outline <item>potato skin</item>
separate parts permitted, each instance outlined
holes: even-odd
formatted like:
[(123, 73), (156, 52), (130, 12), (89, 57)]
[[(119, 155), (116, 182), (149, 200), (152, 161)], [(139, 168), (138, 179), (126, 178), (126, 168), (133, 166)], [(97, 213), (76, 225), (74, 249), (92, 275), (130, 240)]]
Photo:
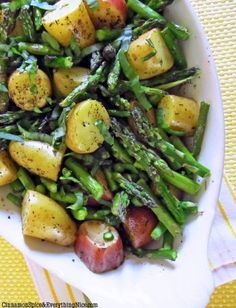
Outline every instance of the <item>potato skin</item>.
[(162, 116), (158, 116), (158, 121), (160, 126), (168, 131), (168, 129), (171, 129), (187, 135), (193, 135), (197, 122), (199, 114), (199, 106), (197, 102), (191, 99), (174, 95), (166, 95), (160, 102), (158, 106), (158, 114), (160, 114), (160, 110)]
[[(109, 271), (114, 269), (120, 266), (124, 259), (124, 254), (123, 245), (119, 234), (114, 227), (108, 225), (103, 222), (99, 221), (86, 221), (80, 225), (77, 235), (75, 246), (75, 251), (76, 253), (90, 270), (95, 273), (101, 273)], [(114, 239), (111, 241), (105, 242), (103, 239), (103, 233), (109, 231), (113, 233)]]
[(55, 4), (56, 6), (56, 10), (46, 13), (43, 18), (43, 26), (62, 46), (66, 47), (70, 44), (73, 34), (77, 40), (80, 47), (83, 48), (95, 43), (95, 29), (87, 11), (85, 5), (82, 0), (61, 0)]
[(89, 99), (77, 104), (70, 112), (68, 116), (67, 122), (66, 143), (67, 147), (73, 151), (77, 153), (91, 153), (97, 150), (104, 140), (98, 129), (95, 125), (96, 120), (101, 119), (109, 127), (110, 123), (110, 119), (108, 114), (104, 106), (99, 102), (95, 100)]
[[(159, 29), (155, 28), (145, 33), (140, 36), (130, 44), (127, 55), (130, 63), (137, 73), (141, 79), (148, 79), (155, 76), (163, 73), (169, 70), (173, 66), (174, 62), (169, 50), (164, 41), (160, 33)], [(147, 60), (143, 60), (146, 56), (153, 52), (157, 53)], [(154, 48), (147, 42), (151, 40), (155, 48)]]
[(71, 219), (67, 213), (64, 208), (48, 197), (36, 191), (28, 190), (25, 195), (22, 204), (22, 214), (23, 234), (45, 240), (55, 243), (59, 245), (66, 246), (73, 244), (75, 240), (76, 230), (77, 230), (75, 222)]
[(154, 229), (158, 222), (156, 217), (152, 212), (151, 210), (146, 207), (130, 207), (127, 212), (126, 218), (124, 224), (124, 228), (129, 237), (131, 243), (134, 248), (139, 248), (150, 243), (152, 241), (151, 234), (152, 230)]
[(13, 162), (6, 151), (1, 151), (0, 154), (0, 186), (3, 186), (8, 184), (11, 183), (17, 179), (17, 171), (15, 166)]
[(64, 153), (64, 149), (60, 150), (56, 150), (51, 146), (49, 144), (38, 141), (26, 141), (22, 143), (13, 141), (11, 141), (9, 145), (9, 152), (14, 161), (19, 165), (25, 168), (31, 172), (43, 177), (56, 181), (57, 180)]
[(90, 70), (86, 68), (80, 67), (72, 67), (74, 68), (66, 69), (60, 69), (54, 70), (53, 74), (53, 78), (55, 90), (59, 96), (66, 97), (75, 88), (80, 84), (87, 79), (90, 73)]
[(42, 70), (38, 69), (36, 74), (34, 83), (37, 88), (37, 93), (33, 94), (30, 90), (30, 81), (28, 72), (24, 71), (22, 72), (18, 70), (14, 71), (10, 77), (8, 83), (9, 96), (10, 96), (16, 105), (18, 107), (24, 110), (28, 111), (32, 111), (36, 107), (40, 108), (44, 107), (47, 103), (47, 98), (51, 96), (52, 90), (50, 81), (48, 77)]
[(126, 2), (123, 0), (98, 0), (98, 8), (93, 10), (90, 9), (88, 5), (86, 5), (88, 11), (93, 23), (94, 24), (96, 28), (101, 28), (105, 27), (112, 28), (121, 28), (125, 26), (125, 22), (127, 17), (127, 11), (128, 13)]

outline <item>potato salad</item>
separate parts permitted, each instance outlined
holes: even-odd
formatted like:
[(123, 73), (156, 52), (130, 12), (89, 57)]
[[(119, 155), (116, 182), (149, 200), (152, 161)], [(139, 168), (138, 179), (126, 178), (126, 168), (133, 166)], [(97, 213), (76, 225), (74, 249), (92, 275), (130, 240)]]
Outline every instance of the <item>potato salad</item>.
[(68, 0), (15, 0), (1, 2), (0, 7), (0, 186), (8, 185), (12, 189), (6, 198), (21, 209), (23, 235), (65, 246), (73, 246), (76, 254), (93, 273), (101, 273), (116, 269), (122, 264), (126, 256), (131, 255), (147, 260), (164, 260), (175, 261), (177, 257), (177, 239), (181, 237), (184, 226), (192, 215), (198, 215), (198, 205), (191, 200), (197, 195), (205, 179), (210, 176), (210, 170), (197, 160), (201, 150), (209, 107), (207, 102), (199, 102), (193, 97), (184, 97), (180, 88), (200, 75), (198, 67), (189, 67), (181, 46), (191, 35), (186, 28), (164, 17), (164, 9), (174, 1), (168, 0)]

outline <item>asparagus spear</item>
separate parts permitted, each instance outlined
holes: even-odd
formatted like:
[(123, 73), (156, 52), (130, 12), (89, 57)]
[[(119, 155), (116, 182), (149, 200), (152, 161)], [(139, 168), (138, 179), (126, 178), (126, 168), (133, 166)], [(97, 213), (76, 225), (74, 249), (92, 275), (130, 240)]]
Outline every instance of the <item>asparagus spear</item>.
[(149, 30), (150, 30), (156, 27), (160, 26), (160, 22), (157, 20), (151, 18), (147, 20), (142, 24), (143, 25), (137, 27), (133, 29), (133, 39), (134, 39), (141, 35)]
[(133, 182), (131, 182), (124, 178), (121, 174), (117, 173), (115, 174), (114, 175), (116, 180), (119, 184), (128, 194), (137, 198), (145, 205), (149, 207), (154, 213), (158, 218), (160, 222), (162, 222), (173, 236), (175, 237), (181, 234), (181, 230), (180, 228), (169, 214), (162, 206), (156, 198), (146, 192), (143, 187)]
[(110, 72), (108, 76), (107, 82), (109, 91), (113, 91), (117, 86), (119, 79), (119, 78), (121, 67), (119, 59), (119, 55), (117, 54), (116, 58), (111, 71)]
[[(159, 132), (158, 128), (152, 127), (145, 116), (141, 109), (135, 106), (131, 113), (134, 120), (134, 124), (139, 134), (148, 145), (152, 147), (161, 151), (163, 155), (164, 155), (174, 163), (180, 164), (180, 166), (184, 167), (191, 172), (192, 172), (203, 177), (209, 176), (210, 172), (211, 171), (197, 161), (196, 160), (187, 149), (183, 149), (183, 145), (176, 147), (168, 141), (163, 140)], [(173, 138), (173, 140), (179, 140), (179, 144), (181, 141), (177, 138)]]
[(30, 42), (34, 42), (36, 37), (36, 31), (35, 33), (34, 23), (33, 23), (30, 9), (29, 5), (26, 5), (21, 8), (21, 9), (19, 17), (22, 22), (24, 35), (28, 38)]
[(127, 208), (130, 202), (129, 199), (128, 194), (123, 191), (116, 193), (113, 199), (113, 201), (111, 209), (112, 214), (118, 217), (123, 222), (125, 221), (126, 211), (127, 213)]
[(87, 190), (96, 200), (100, 200), (103, 195), (104, 191), (103, 186), (94, 179), (77, 161), (71, 158), (68, 158), (65, 162), (65, 166), (69, 168), (74, 174), (76, 177), (82, 184)]
[[(128, 7), (138, 14), (139, 15), (147, 19), (152, 18), (156, 20), (163, 26), (164, 26), (169, 24), (167, 20), (161, 15), (157, 12), (152, 9), (152, 8), (138, 0), (128, 0)], [(174, 23), (170, 23), (172, 24), (172, 32), (174, 32), (176, 38), (181, 40), (182, 39), (184, 38), (185, 39), (189, 37), (189, 33), (187, 29), (179, 26)]]
[(73, 65), (72, 57), (68, 56), (69, 57), (56, 56), (52, 56), (46, 55), (44, 58), (44, 64), (46, 67), (57, 68), (71, 68)]
[(139, 103), (145, 110), (148, 110), (153, 107), (147, 99), (141, 88), (141, 85), (138, 76), (129, 63), (123, 50), (120, 50), (119, 55), (119, 59), (122, 70), (125, 75), (129, 80), (131, 82), (130, 86), (136, 97)]
[(162, 11), (164, 8), (172, 3), (173, 3), (174, 0), (150, 0), (148, 4), (148, 6), (155, 10), (156, 11)]
[(161, 34), (163, 38), (173, 57), (177, 66), (181, 68), (185, 68), (187, 67), (187, 63), (183, 53), (179, 45), (178, 45), (174, 36), (170, 29), (167, 27), (161, 31)]
[(107, 168), (105, 168), (104, 171), (105, 176), (108, 183), (109, 187), (112, 192), (116, 191), (118, 188), (117, 184), (114, 179), (113, 177), (113, 173), (111, 167)]
[(0, 113), (6, 111), (8, 105), (9, 99), (7, 87), (7, 83), (6, 66), (6, 59), (4, 56), (0, 56)]
[(35, 187), (34, 183), (30, 176), (26, 170), (20, 167), (17, 173), (17, 177), (27, 191), (28, 189), (33, 190), (35, 189)]
[(202, 143), (205, 129), (207, 121), (208, 112), (209, 112), (210, 105), (205, 102), (201, 102), (201, 104), (199, 116), (195, 133), (193, 139), (193, 156), (196, 157), (198, 156), (201, 150)]
[(48, 179), (41, 177), (40, 176), (40, 180), (42, 184), (46, 187), (49, 192), (56, 193), (57, 191), (57, 184), (56, 182), (49, 179)]
[(155, 260), (158, 259), (168, 259), (172, 261), (175, 261), (177, 257), (177, 253), (176, 250), (172, 249), (164, 249), (162, 248), (153, 250), (149, 249), (145, 249), (137, 248), (139, 249), (132, 248), (128, 248), (128, 250), (132, 252), (135, 255), (140, 258), (145, 257)]
[(51, 47), (44, 44), (33, 43), (21, 42), (19, 44), (18, 42), (18, 47), (19, 51), (27, 51), (32, 54), (35, 55), (50, 55), (55, 56), (60, 55), (62, 54), (60, 50), (59, 51), (52, 48)]
[(24, 189), (24, 187), (19, 179), (16, 180), (10, 184), (11, 189), (15, 192), (18, 193), (18, 192), (22, 192)]
[(76, 198), (75, 194), (71, 193), (67, 193), (64, 195), (63, 195), (58, 192), (50, 192), (50, 197), (55, 200), (62, 203), (68, 203), (72, 204), (76, 202)]
[(104, 70), (106, 65), (104, 61), (99, 68), (98, 68), (94, 74), (89, 76), (87, 80), (83, 82), (72, 91), (60, 104), (61, 107), (65, 107), (69, 106), (77, 99), (88, 90), (88, 89), (97, 85), (103, 77), (104, 75)]
[(198, 68), (194, 67), (190, 68), (188, 68), (181, 70), (176, 70), (168, 72), (165, 73), (160, 76), (157, 76), (151, 79), (145, 80), (141, 82), (143, 84), (142, 85), (150, 87), (155, 86), (166, 84), (180, 80), (182, 80), (189, 77), (195, 77), (197, 74), (199, 70)]
[(197, 193), (200, 188), (199, 184), (184, 176), (170, 169), (164, 160), (163, 160), (155, 153), (146, 148), (145, 146), (138, 142), (134, 134), (126, 127), (121, 125), (116, 119), (112, 118), (112, 129), (115, 136), (121, 140), (123, 145), (126, 149), (129, 155), (135, 158), (139, 166), (145, 170), (149, 176), (156, 171), (160, 174), (162, 178), (166, 180), (169, 183), (186, 192), (186, 193), (193, 194)]
[(104, 28), (96, 30), (96, 37), (98, 41), (110, 41), (115, 39), (120, 36), (120, 35), (122, 31), (118, 29), (111, 29), (107, 28)]

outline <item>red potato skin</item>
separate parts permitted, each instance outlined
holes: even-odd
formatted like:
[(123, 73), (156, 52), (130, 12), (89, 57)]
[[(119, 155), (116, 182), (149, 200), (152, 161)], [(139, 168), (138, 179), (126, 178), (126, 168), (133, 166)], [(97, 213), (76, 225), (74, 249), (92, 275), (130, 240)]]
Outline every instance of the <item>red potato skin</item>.
[[(96, 180), (102, 185), (104, 189), (104, 193), (102, 197), (103, 200), (107, 201), (111, 201), (113, 198), (113, 194), (109, 189), (107, 181), (103, 172), (101, 169), (98, 169), (95, 176)], [(98, 200), (97, 202), (94, 198), (90, 197), (89, 198), (87, 204), (90, 206), (100, 206), (100, 204)]]
[(95, 273), (101, 273), (113, 270), (120, 266), (124, 259), (124, 253), (123, 244), (119, 235), (116, 242), (110, 246), (106, 248), (102, 248), (97, 246), (88, 236), (86, 230), (85, 226), (86, 222), (79, 227), (75, 244), (75, 251), (76, 253), (89, 269), (91, 271)]
[(96, 28), (110, 27), (113, 28), (122, 28), (125, 24), (125, 23), (127, 16), (128, 11), (126, 1), (124, 0), (98, 0), (98, 4), (99, 6), (96, 10), (92, 10), (86, 5), (88, 11), (93, 23)]
[(128, 235), (132, 245), (135, 248), (139, 248), (148, 244), (152, 241), (151, 234), (152, 230), (154, 229), (158, 222), (157, 218), (156, 217), (152, 212), (151, 210), (146, 207), (130, 207), (128, 210), (125, 221), (124, 226), (125, 231)]

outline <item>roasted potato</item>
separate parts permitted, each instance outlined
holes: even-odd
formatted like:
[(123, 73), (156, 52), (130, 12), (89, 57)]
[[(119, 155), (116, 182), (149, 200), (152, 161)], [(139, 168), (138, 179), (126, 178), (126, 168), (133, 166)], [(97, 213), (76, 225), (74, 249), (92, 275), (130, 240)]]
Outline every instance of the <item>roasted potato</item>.
[(90, 70), (86, 68), (80, 67), (72, 67), (74, 68), (66, 69), (60, 69), (54, 70), (53, 74), (53, 78), (55, 89), (58, 95), (64, 97), (66, 97), (69, 93), (73, 91), (73, 89), (79, 85), (83, 82), (86, 81), (90, 73)]
[(61, 0), (55, 4), (56, 8), (55, 10), (46, 13), (43, 18), (43, 26), (61, 45), (65, 47), (69, 45), (73, 36), (74, 35), (77, 40), (80, 47), (83, 48), (89, 46), (95, 42), (95, 29), (91, 20), (88, 13), (84, 3), (82, 0)]
[(126, 232), (127, 233), (132, 245), (134, 248), (138, 248), (148, 244), (152, 241), (151, 234), (152, 230), (154, 229), (158, 222), (156, 217), (151, 210), (146, 207), (130, 207), (127, 212), (126, 218), (124, 224), (124, 228)]
[(0, 154), (0, 186), (3, 186), (8, 184), (16, 180), (17, 178), (17, 172), (15, 166), (13, 162), (6, 151), (1, 151)]
[(186, 135), (191, 135), (194, 133), (198, 118), (199, 114), (199, 106), (197, 102), (192, 99), (187, 98), (173, 95), (166, 95), (160, 102), (158, 106), (158, 124), (165, 130), (170, 133), (181, 135), (188, 134)]
[(127, 6), (125, 0), (98, 0), (98, 8), (94, 9), (90, 9), (88, 5), (87, 6), (88, 11), (93, 23), (94, 24), (96, 28), (102, 28), (106, 27), (111, 28), (120, 28), (124, 27), (127, 15), (128, 9), (127, 11)]
[(166, 45), (160, 33), (159, 29), (155, 28), (145, 33), (140, 36), (130, 44), (127, 55), (130, 63), (137, 73), (141, 79), (148, 79), (155, 76), (163, 73), (169, 70), (173, 66), (174, 62), (169, 50)]
[[(110, 190), (108, 186), (108, 183), (106, 179), (105, 175), (101, 169), (98, 169), (95, 175), (96, 180), (102, 185), (104, 189), (104, 193), (102, 197), (103, 200), (107, 201), (111, 201), (113, 197), (113, 193)], [(93, 206), (101, 205), (99, 203), (99, 201), (97, 201), (93, 198), (90, 197), (88, 200), (88, 205)]]
[[(117, 231), (114, 227), (110, 226), (103, 222), (99, 221), (88, 221), (81, 224), (78, 231), (76, 240), (75, 245), (75, 250), (77, 254), (86, 265), (92, 272), (99, 273), (106, 272), (116, 268), (123, 262), (124, 256), (123, 246), (122, 241)], [(106, 235), (110, 234), (108, 240), (104, 239)]]
[(110, 123), (110, 119), (108, 114), (104, 106), (99, 102), (95, 100), (89, 99), (77, 104), (70, 112), (68, 116), (67, 125), (66, 140), (66, 144), (68, 148), (77, 153), (91, 153), (98, 149), (104, 140), (98, 129), (95, 125), (97, 119), (103, 120), (105, 124), (109, 127)]
[(76, 230), (76, 226), (75, 222), (71, 219), (67, 213), (64, 208), (48, 197), (36, 191), (28, 190), (25, 195), (22, 204), (22, 214), (23, 234), (52, 242), (63, 246), (67, 246), (73, 244), (75, 240)]
[(57, 180), (64, 153), (64, 149), (62, 150), (56, 150), (51, 146), (49, 144), (38, 141), (26, 141), (22, 143), (20, 142), (11, 141), (9, 145), (9, 151), (11, 156), (15, 162), (19, 165), (25, 168), (31, 172), (43, 177), (56, 181)]
[(9, 79), (8, 84), (9, 95), (16, 105), (20, 108), (27, 111), (32, 111), (36, 107), (40, 108), (44, 107), (47, 103), (47, 98), (51, 96), (52, 90), (50, 81), (48, 77), (42, 70), (38, 69), (35, 78), (34, 83), (38, 90), (34, 93), (32, 92), (30, 83), (30, 79), (29, 75), (27, 71), (23, 71), (17, 70), (13, 72)]

